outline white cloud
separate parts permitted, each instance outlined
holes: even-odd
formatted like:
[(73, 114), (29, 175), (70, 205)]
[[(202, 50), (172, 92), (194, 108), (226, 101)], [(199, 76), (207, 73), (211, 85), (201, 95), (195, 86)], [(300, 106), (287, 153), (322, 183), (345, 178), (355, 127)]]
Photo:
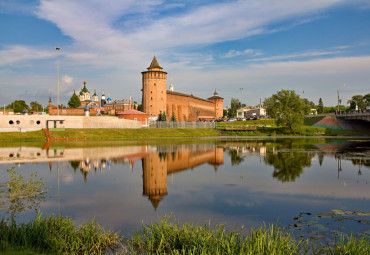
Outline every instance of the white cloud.
[(337, 50), (335, 51), (331, 50), (323, 51), (317, 50), (313, 50), (315, 51), (309, 51), (300, 53), (281, 55), (273, 56), (264, 58), (260, 58), (248, 59), (247, 61), (251, 62), (260, 61), (268, 61), (285, 60), (289, 60), (301, 58), (306, 58), (319, 57), (331, 55), (336, 55), (342, 53), (342, 51)]
[(63, 75), (62, 80), (63, 83), (66, 84), (72, 84), (74, 80), (74, 78), (70, 76), (66, 75)]
[[(225, 68), (221, 70), (217, 70), (217, 75), (214, 71), (192, 70), (171, 72), (170, 67), (166, 69), (169, 76), (174, 77), (174, 86), (176, 91), (188, 93), (196, 91), (195, 95), (203, 97), (211, 96), (211, 92), (216, 88), (220, 96), (225, 98), (224, 105), (229, 105), (231, 97), (238, 97), (244, 103), (255, 105), (259, 103), (259, 99), (263, 99), (270, 96), (278, 91), (282, 89), (294, 90), (303, 97), (307, 98), (317, 103), (319, 98), (322, 97), (325, 105), (336, 105), (337, 95), (337, 90), (342, 90), (341, 95), (342, 98), (350, 98), (354, 91), (362, 90), (362, 94), (369, 93), (368, 82), (370, 79), (370, 74), (367, 70), (370, 65), (370, 56), (362, 57), (341, 57), (326, 59), (319, 59), (304, 61), (296, 61), (264, 63)], [(343, 83), (347, 84), (345, 90), (343, 88)], [(240, 93), (240, 88), (243, 88), (243, 93)]]
[[(139, 52), (151, 52), (165, 49), (169, 47), (182, 47), (188, 45), (198, 45), (238, 39), (266, 32), (265, 27), (274, 22), (290, 18), (297, 17), (319, 11), (342, 2), (341, 0), (329, 0), (325, 1), (315, 0), (302, 2), (290, 0), (280, 1), (270, 1), (266, 0), (260, 1), (253, 0), (245, 1), (236, 1), (224, 3), (217, 3), (190, 10), (184, 9), (184, 13), (173, 15), (169, 14), (163, 17), (157, 18), (152, 17), (156, 7), (160, 8), (165, 7), (166, 3), (146, 1), (118, 1), (114, 0), (101, 2), (97, 1), (90, 2), (80, 1), (52, 1), (41, 1), (37, 14), (41, 18), (48, 20), (56, 24), (65, 35), (69, 36), (75, 40), (75, 44), (79, 49), (109, 52), (119, 52), (129, 57), (137, 56)], [(136, 16), (145, 20), (137, 26), (126, 28), (125, 26), (115, 27), (116, 22), (125, 17)]]
[(258, 56), (263, 54), (260, 51), (252, 49), (246, 49), (242, 51), (235, 50), (231, 50), (224, 55), (220, 57), (222, 58), (230, 58), (238, 56)]
[(47, 59), (53, 57), (55, 57), (55, 52), (46, 50), (41, 50), (37, 48), (33, 47), (18, 45), (12, 45), (14, 46), (9, 46), (0, 51), (0, 66), (4, 66), (22, 63), (26, 61), (34, 60)]

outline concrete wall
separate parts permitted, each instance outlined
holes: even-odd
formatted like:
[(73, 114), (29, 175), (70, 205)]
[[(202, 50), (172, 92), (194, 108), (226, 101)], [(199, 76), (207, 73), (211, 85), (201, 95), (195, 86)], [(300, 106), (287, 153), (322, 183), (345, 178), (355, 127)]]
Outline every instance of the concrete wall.
[(0, 132), (16, 132), (14, 131), (22, 132), (40, 130), (43, 128), (47, 128), (47, 121), (50, 128), (141, 128), (142, 125), (140, 121), (129, 120), (125, 119), (120, 119), (114, 116), (66, 116), (32, 115), (5, 115), (0, 117)]

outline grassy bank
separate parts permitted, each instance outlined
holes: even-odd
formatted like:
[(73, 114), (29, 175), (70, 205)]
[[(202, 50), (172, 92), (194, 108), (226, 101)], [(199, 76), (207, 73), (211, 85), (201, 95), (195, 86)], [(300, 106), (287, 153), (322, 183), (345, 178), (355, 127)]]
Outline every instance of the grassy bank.
[(160, 219), (158, 223), (153, 223), (149, 225), (143, 225), (141, 229), (128, 238), (124, 238), (115, 233), (103, 230), (94, 220), (76, 228), (70, 218), (50, 216), (43, 218), (39, 215), (36, 219), (25, 224), (18, 225), (14, 224), (7, 225), (3, 220), (0, 225), (0, 251), (4, 254), (102, 254), (113, 251), (117, 254), (370, 254), (369, 237), (356, 238), (352, 236), (343, 238), (330, 244), (320, 245), (314, 244), (309, 240), (296, 240), (288, 233), (273, 225), (250, 230), (246, 235), (244, 230), (227, 232), (223, 225), (212, 227), (208, 225), (203, 226), (187, 224), (181, 225), (177, 222), (173, 222), (168, 218)]
[[(360, 136), (364, 135), (363, 133), (358, 131), (336, 130), (318, 127), (305, 126), (293, 133), (285, 128), (260, 124), (257, 128), (257, 131), (228, 131), (222, 130), (226, 127), (231, 127), (235, 128), (248, 126), (247, 122), (235, 122), (231, 123), (226, 123), (218, 124), (216, 129), (184, 129), (180, 128), (176, 129), (160, 129), (154, 128), (132, 129), (67, 129), (64, 131), (56, 132), (50, 131), (52, 138), (59, 138), (95, 140), (120, 139), (136, 139), (159, 138), (176, 138), (203, 137), (234, 136)], [(0, 132), (0, 141), (25, 141), (30, 142), (41, 141), (45, 141), (46, 138), (42, 130), (22, 133), (18, 132)]]

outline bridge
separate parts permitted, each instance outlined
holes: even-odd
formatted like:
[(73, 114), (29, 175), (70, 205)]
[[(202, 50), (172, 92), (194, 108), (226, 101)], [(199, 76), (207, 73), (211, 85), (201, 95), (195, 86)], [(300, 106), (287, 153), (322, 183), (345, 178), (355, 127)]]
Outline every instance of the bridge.
[(353, 112), (349, 113), (343, 112), (337, 112), (335, 116), (338, 118), (346, 120), (361, 120), (370, 121), (370, 112), (366, 111), (368, 112)]

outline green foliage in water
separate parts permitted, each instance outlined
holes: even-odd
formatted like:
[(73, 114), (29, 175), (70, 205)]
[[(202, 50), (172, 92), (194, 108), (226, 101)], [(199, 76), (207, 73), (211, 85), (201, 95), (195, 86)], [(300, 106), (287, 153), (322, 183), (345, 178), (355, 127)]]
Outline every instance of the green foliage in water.
[(9, 180), (4, 183), (0, 183), (0, 210), (4, 210), (5, 212), (10, 214), (11, 221), (12, 219), (13, 221), (17, 213), (26, 211), (33, 208), (37, 208), (40, 202), (44, 200), (45, 187), (46, 183), (42, 181), (42, 177), (38, 177), (37, 172), (32, 172), (27, 178), (14, 170), (14, 167), (11, 168), (6, 170), (9, 175)]

